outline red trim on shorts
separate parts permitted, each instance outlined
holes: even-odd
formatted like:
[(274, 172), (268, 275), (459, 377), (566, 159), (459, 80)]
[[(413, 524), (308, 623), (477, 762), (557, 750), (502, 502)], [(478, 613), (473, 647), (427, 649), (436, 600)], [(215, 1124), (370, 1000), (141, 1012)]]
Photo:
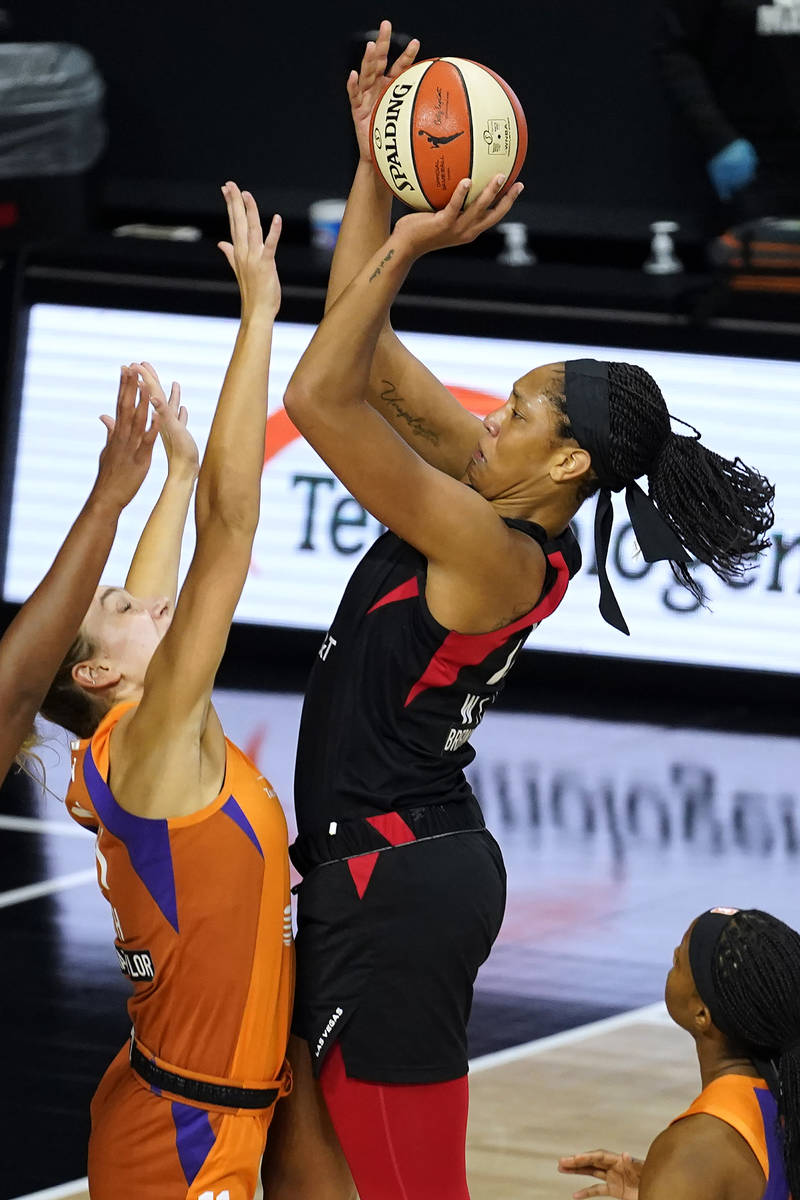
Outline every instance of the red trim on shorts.
[(371, 853), (360, 855), (347, 859), (347, 864), (354, 882), (359, 898), (363, 898), (380, 852), (376, 851)]
[(367, 818), (367, 823), (377, 830), (393, 847), (416, 841), (416, 836), (401, 816), (398, 811), (391, 811), (386, 813)]

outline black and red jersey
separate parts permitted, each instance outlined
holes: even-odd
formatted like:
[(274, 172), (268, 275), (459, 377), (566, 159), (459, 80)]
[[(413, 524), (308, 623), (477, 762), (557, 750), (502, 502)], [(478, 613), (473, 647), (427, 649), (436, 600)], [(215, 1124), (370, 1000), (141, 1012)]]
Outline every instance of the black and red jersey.
[(469, 738), (501, 690), (517, 654), (531, 631), (561, 603), (570, 579), (580, 567), (580, 549), (570, 529), (551, 541), (538, 524), (509, 518), (505, 523), (539, 541), (548, 561), (545, 583), (539, 602), (529, 613), (491, 633), (468, 635), (446, 629), (432, 617), (425, 600), (427, 562), (422, 554), (390, 532), (375, 541), (352, 575), (333, 622), (321, 646), (308, 683), (301, 722), (295, 773), (295, 801), (299, 834), (324, 832), (332, 822), (393, 810), (468, 798), (472, 794), (463, 770), (475, 757)]

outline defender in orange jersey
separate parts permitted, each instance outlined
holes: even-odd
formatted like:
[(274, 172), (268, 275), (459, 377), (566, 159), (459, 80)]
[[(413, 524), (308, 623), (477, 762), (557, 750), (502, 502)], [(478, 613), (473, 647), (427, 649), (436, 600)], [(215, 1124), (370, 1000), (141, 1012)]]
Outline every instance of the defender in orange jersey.
[(141, 388), (157, 411), (171, 464), (166, 486), (142, 536), (125, 587), (99, 588), (41, 712), (79, 734), (66, 806), (77, 821), (96, 829), (98, 881), (112, 908), (119, 964), (131, 983), (132, 1039), (109, 1067), (93, 1100), (88, 1180), (93, 1200), (252, 1200), (274, 1103), (291, 1088), (291, 1074), (285, 1059), (294, 982), (286, 824), (275, 793), (251, 761), (226, 739), (211, 701), (212, 685), (247, 572), (258, 518), (272, 327), (281, 297), (274, 258), (281, 222), (276, 217), (264, 242), (255, 200), (231, 183), (224, 188), (232, 239), (221, 246), (236, 275), (242, 298), (242, 320), (197, 481), (195, 555), (174, 606), (182, 529), (196, 473), (196, 456), (176, 390), (168, 401), (148, 363), (139, 365)]
[(695, 919), (676, 951), (666, 987), (666, 1003), (672, 1019), (695, 1038), (704, 1089), (692, 1104), (655, 1139), (644, 1161), (602, 1150), (560, 1159), (559, 1172), (594, 1176), (603, 1182), (574, 1193), (575, 1200), (608, 1195), (623, 1200), (784, 1200), (800, 1196), (800, 934), (763, 911), (716, 908)]

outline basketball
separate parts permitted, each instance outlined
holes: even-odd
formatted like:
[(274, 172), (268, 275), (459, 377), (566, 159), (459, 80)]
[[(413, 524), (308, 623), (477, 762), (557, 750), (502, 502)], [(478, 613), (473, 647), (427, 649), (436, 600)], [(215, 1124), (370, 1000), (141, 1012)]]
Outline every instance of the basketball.
[(504, 191), (514, 183), (522, 167), (527, 149), (527, 125), (520, 102), (510, 87), (491, 69), (466, 59), (445, 57), (415, 63), (387, 86), (374, 108), (371, 125), (371, 146), (375, 166), (393, 193), (411, 208), (426, 211), (444, 208), (460, 180), (469, 176), (473, 182), (465, 203), (469, 205), (495, 175), (507, 174)]

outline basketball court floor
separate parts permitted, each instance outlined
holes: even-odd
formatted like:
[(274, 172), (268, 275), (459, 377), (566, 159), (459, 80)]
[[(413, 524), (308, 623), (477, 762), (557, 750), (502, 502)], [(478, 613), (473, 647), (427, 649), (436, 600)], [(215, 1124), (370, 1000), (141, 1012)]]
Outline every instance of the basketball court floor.
[[(692, 1042), (668, 1020), (660, 997), (674, 946), (693, 917), (714, 904), (761, 907), (800, 927), (800, 899), (794, 886), (800, 850), (800, 742), (792, 738), (725, 733), (500, 711), (488, 714), (473, 740), (479, 755), (470, 773), (489, 825), (502, 845), (509, 874), (509, 899), (504, 929), (479, 978), (471, 1026), (470, 1180), (473, 1200), (564, 1200), (585, 1183), (556, 1174), (557, 1156), (601, 1145), (643, 1155), (651, 1139), (699, 1090)], [(4, 786), (0, 799), (0, 952), (2, 959), (4, 1098), (1, 1197), (84, 1198), (89, 1100), (100, 1075), (129, 1032), (125, 1012), (127, 985), (116, 967), (110, 915), (95, 883), (93, 838), (70, 822), (58, 800), (16, 776)], [(300, 697), (220, 691), (216, 700), (228, 733), (255, 758), (290, 808), (292, 770)], [(68, 754), (64, 743), (44, 752), (48, 787), (62, 796)]]

